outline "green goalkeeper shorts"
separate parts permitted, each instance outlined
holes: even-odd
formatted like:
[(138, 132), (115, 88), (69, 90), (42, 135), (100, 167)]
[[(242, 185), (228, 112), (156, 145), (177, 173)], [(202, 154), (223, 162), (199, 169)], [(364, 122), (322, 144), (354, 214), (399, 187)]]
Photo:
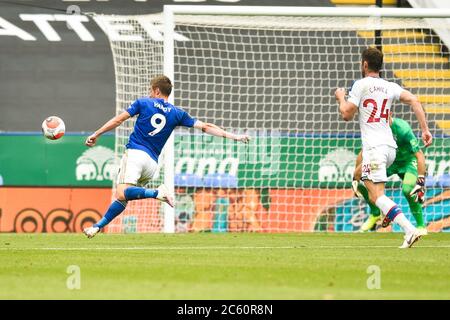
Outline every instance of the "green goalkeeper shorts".
[(392, 175), (396, 174), (402, 177), (408, 172), (416, 176), (417, 177), (418, 176), (417, 165), (417, 161), (415, 157), (408, 162), (403, 162), (399, 163), (395, 161), (394, 162), (387, 170), (387, 175), (388, 177)]

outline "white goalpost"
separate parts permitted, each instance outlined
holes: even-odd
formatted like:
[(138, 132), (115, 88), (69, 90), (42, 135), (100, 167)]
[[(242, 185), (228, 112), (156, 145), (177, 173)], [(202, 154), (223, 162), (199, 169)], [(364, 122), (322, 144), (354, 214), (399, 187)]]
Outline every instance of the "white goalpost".
[[(424, 107), (435, 142), (425, 152), (428, 167), (427, 194), (424, 217), (430, 231), (446, 231), (450, 226), (450, 81), (449, 44), (435, 30), (450, 30), (450, 9), (353, 8), (212, 6), (178, 6), (166, 5), (162, 14), (129, 16), (95, 15), (94, 19), (108, 36), (114, 59), (116, 82), (116, 113), (122, 112), (136, 98), (148, 95), (150, 79), (155, 75), (164, 74), (173, 80), (174, 89), (169, 102), (183, 108), (200, 120), (214, 123), (230, 131), (248, 133), (253, 139), (248, 146), (182, 129), (176, 130), (165, 146), (152, 187), (164, 182), (176, 195), (175, 209), (152, 200), (132, 201), (124, 213), (108, 227), (107, 232), (268, 232), (357, 231), (370, 210), (364, 202), (354, 197), (351, 190), (354, 162), (361, 147), (358, 121), (344, 122), (340, 117), (333, 93), (336, 87), (350, 87), (353, 80), (360, 78), (360, 54), (368, 46), (378, 46), (384, 53), (383, 77), (398, 83), (418, 96)], [(387, 194), (400, 204), (410, 219), (414, 221), (402, 192), (401, 179), (393, 175), (388, 185)], [(134, 122), (129, 122), (116, 130), (116, 157), (120, 159)], [(393, 108), (394, 116), (408, 121), (420, 139), (417, 121), (407, 106), (397, 103)]]

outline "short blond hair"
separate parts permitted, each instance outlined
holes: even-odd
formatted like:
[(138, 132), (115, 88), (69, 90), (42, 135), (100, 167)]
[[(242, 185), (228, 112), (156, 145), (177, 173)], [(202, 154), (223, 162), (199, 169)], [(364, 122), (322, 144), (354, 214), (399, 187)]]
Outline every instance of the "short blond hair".
[(155, 77), (151, 80), (151, 88), (153, 89), (158, 88), (160, 91), (164, 96), (168, 96), (171, 94), (172, 88), (172, 83), (170, 79), (166, 76), (164, 75), (160, 75)]

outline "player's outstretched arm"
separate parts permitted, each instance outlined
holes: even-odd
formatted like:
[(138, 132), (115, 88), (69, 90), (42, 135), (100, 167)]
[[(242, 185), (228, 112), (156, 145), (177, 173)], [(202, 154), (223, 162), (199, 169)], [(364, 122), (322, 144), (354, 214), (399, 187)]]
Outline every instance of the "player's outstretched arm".
[(335, 92), (335, 97), (339, 104), (339, 110), (342, 116), (345, 121), (348, 121), (352, 120), (357, 110), (357, 106), (350, 102), (345, 99), (345, 89), (343, 88), (337, 88)]
[(214, 136), (221, 137), (234, 140), (244, 142), (242, 143), (247, 143), (250, 141), (250, 137), (247, 135), (238, 135), (228, 132), (217, 126), (213, 124), (207, 123), (197, 120), (194, 125), (194, 128), (199, 129), (206, 133)]
[(98, 138), (100, 136), (104, 133), (116, 128), (116, 127), (120, 126), (123, 122), (129, 118), (130, 118), (130, 114), (128, 112), (124, 112), (120, 114), (111, 119), (107, 122), (100, 128), (87, 138), (85, 144), (90, 147), (94, 146), (95, 145)]
[(421, 176), (425, 176), (426, 172), (426, 168), (425, 157), (422, 151), (420, 149), (419, 151), (415, 153), (415, 154), (417, 161), (417, 167), (418, 175)]
[(420, 102), (417, 97), (407, 90), (403, 90), (400, 96), (400, 101), (410, 105), (414, 112), (421, 128), (422, 134), (422, 139), (426, 148), (432, 143), (432, 135), (429, 130), (426, 118), (425, 113)]

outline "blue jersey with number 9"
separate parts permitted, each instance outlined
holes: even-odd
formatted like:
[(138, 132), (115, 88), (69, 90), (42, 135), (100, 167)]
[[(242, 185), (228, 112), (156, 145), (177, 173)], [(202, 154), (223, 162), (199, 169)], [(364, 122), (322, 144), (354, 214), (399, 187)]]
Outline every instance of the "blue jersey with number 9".
[(130, 136), (128, 144), (126, 145), (127, 149), (139, 149), (149, 154), (151, 158), (158, 162), (158, 158), (166, 142), (174, 129), (178, 126), (192, 127), (195, 123), (196, 119), (191, 117), (187, 112), (167, 102), (162, 99), (145, 97), (136, 100), (126, 110), (132, 117), (138, 115), (135, 124), (133, 133)]

